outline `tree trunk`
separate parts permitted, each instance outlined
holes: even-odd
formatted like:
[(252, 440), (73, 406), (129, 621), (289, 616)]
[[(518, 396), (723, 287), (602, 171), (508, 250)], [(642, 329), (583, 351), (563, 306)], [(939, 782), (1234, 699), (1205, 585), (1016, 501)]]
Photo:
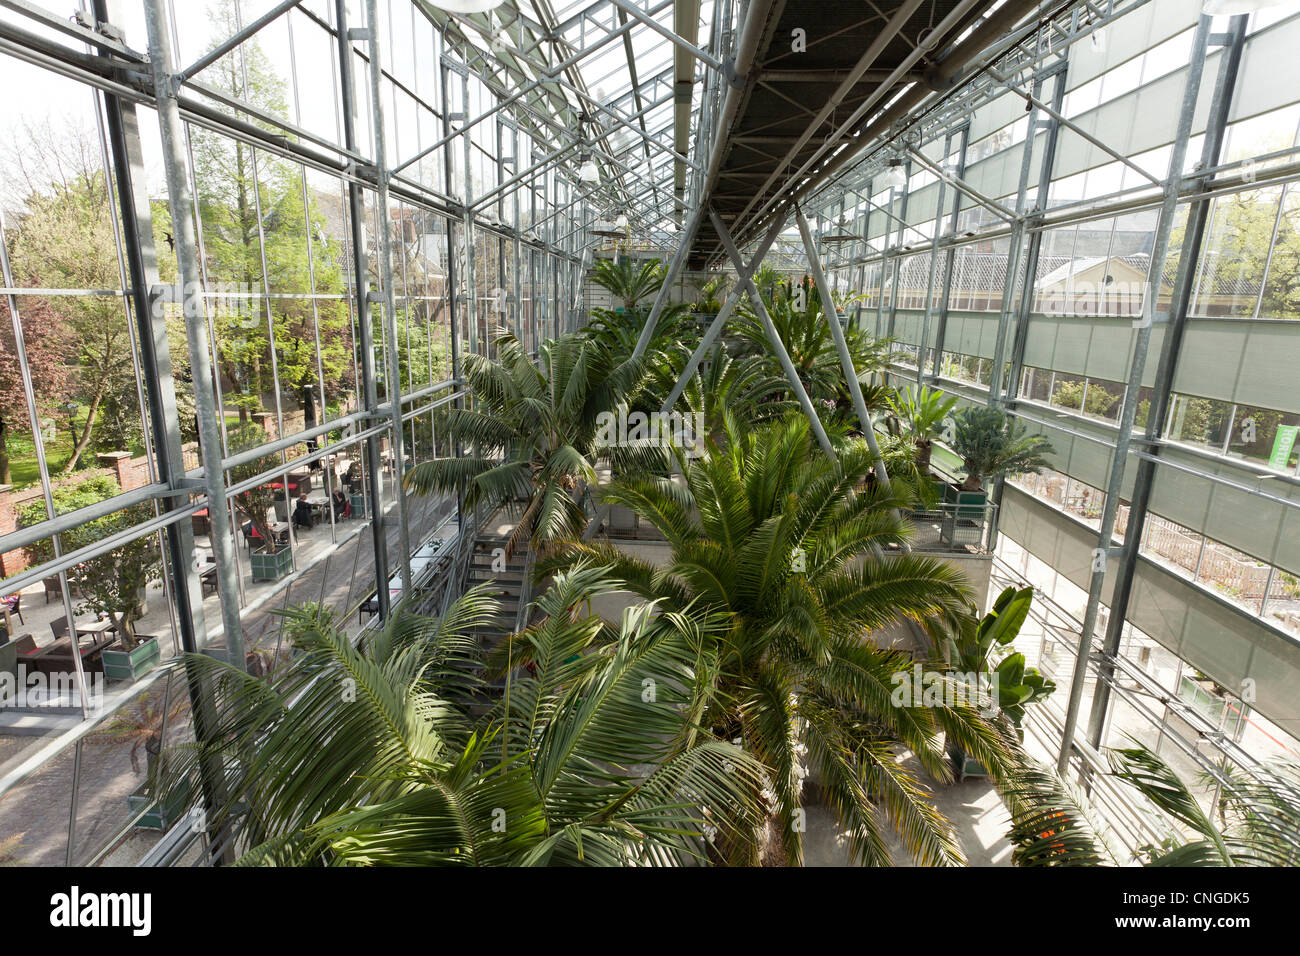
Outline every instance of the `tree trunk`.
[(0, 484), (11, 484), (12, 480), (9, 455), (7, 449), (7, 438), (9, 430), (4, 418), (0, 415)]
[(106, 386), (106, 373), (100, 377), (92, 402), (90, 405), (84, 429), (81, 436), (76, 442), (72, 454), (62, 470), (70, 473), (75, 469), (82, 454), (89, 443), (93, 433), (94, 423)]
[(969, 473), (960, 486), (961, 490), (966, 491), (978, 491), (982, 490), (982, 483), (979, 475), (973, 473)]
[(918, 469), (922, 475), (929, 475), (932, 457), (932, 441), (928, 439), (919, 439), (915, 441), (916, 451), (916, 464)]

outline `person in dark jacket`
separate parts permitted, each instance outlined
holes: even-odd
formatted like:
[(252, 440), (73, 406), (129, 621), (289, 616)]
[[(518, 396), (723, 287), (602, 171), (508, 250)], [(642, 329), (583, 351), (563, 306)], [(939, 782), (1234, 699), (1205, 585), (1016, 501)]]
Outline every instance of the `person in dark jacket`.
[(300, 494), (296, 502), (293, 514), (293, 522), (296, 527), (303, 527), (309, 529), (313, 527), (314, 523), (312, 508), (307, 499), (307, 493), (303, 490)]

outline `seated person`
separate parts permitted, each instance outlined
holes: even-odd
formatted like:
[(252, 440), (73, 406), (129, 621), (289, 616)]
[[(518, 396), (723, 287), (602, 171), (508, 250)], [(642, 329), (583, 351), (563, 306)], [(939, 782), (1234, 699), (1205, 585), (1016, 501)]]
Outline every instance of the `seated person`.
[(303, 490), (297, 499), (293, 513), (293, 522), (296, 527), (304, 527), (310, 529), (314, 524), (314, 518), (312, 508), (307, 499), (307, 493)]
[(345, 517), (350, 517), (351, 511), (351, 504), (348, 494), (341, 488), (337, 488), (333, 491), (332, 498), (332, 504), (335, 518)]

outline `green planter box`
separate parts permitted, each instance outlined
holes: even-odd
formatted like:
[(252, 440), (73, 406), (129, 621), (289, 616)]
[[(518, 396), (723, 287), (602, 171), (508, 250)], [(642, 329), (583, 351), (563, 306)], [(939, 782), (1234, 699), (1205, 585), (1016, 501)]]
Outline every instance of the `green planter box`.
[(106, 680), (134, 681), (160, 664), (161, 652), (157, 637), (145, 637), (137, 647), (129, 651), (112, 649), (107, 649), (102, 652), (103, 671)]
[(351, 508), (351, 513), (353, 517), (360, 517), (366, 515), (366, 499), (364, 494), (353, 494), (350, 496)]
[(986, 490), (972, 491), (961, 490), (959, 485), (946, 482), (943, 486), (943, 499), (946, 504), (959, 506), (953, 510), (959, 519), (980, 521), (984, 518), (987, 501), (987, 494)]
[(293, 566), (292, 549), (287, 546), (282, 546), (276, 552), (257, 551), (250, 554), (250, 564), (253, 581), (277, 581), (292, 571)]
[(989, 772), (975, 759), (955, 745), (948, 748), (948, 754), (953, 763), (958, 783), (969, 777), (987, 777)]
[(145, 829), (164, 830), (183, 817), (190, 795), (187, 787), (179, 787), (164, 801), (156, 800), (148, 791), (150, 785), (146, 782), (142, 784), (132, 793), (126, 797), (132, 816), (144, 809), (144, 815), (134, 824), (138, 828)]

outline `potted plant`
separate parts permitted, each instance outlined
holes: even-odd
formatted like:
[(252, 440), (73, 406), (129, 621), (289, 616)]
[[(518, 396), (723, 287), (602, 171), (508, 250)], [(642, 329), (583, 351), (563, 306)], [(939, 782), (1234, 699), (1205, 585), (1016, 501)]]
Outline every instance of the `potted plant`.
[(956, 397), (946, 397), (940, 390), (923, 387), (918, 390), (909, 387), (889, 401), (891, 412), (888, 422), (891, 433), (898, 434), (910, 440), (914, 448), (915, 466), (922, 475), (930, 475), (933, 441), (941, 434), (944, 425), (957, 401)]
[(945, 501), (970, 508), (958, 507), (957, 518), (982, 519), (987, 497), (982, 481), (997, 475), (1036, 472), (1047, 464), (1045, 456), (1054, 452), (1054, 448), (1044, 436), (1026, 435), (1024, 426), (997, 408), (981, 406), (963, 409), (954, 415), (952, 450), (963, 460), (967, 478), (959, 485), (945, 485)]
[(188, 788), (183, 784), (163, 795), (158, 794), (159, 759), (165, 734), (188, 714), (188, 700), (183, 694), (171, 695), (168, 688), (143, 693), (129, 704), (119, 709), (105, 727), (90, 736), (90, 743), (103, 746), (130, 746), (129, 757), (134, 774), (141, 774), (140, 754), (143, 750), (145, 757), (145, 779), (126, 797), (132, 815), (144, 811), (135, 824), (139, 828), (165, 829), (183, 814), (190, 795)]
[[(161, 551), (156, 534), (150, 533), (136, 538), (110, 551), (87, 559), (72, 572), (83, 599), (78, 613), (92, 612), (112, 621), (117, 638), (114, 646), (101, 651), (105, 679), (133, 681), (154, 668), (161, 660), (161, 651), (157, 636), (138, 633), (136, 626), (146, 611), (145, 597), (148, 586), (162, 579)], [(140, 504), (92, 522), (94, 538), (101, 538), (136, 526), (154, 517), (148, 505)]]
[[(987, 614), (977, 621), (972, 617), (963, 622), (958, 631), (948, 636), (945, 647), (948, 663), (961, 679), (977, 688), (985, 688), (992, 692), (1000, 717), (1009, 722), (1017, 737), (1023, 741), (1022, 722), (1028, 705), (1043, 700), (1055, 690), (1055, 683), (1034, 668), (1027, 668), (1024, 654), (1013, 651), (994, 662), (995, 652), (1012, 644), (1026, 620), (1032, 603), (1033, 587), (1008, 587), (1002, 591)], [(985, 769), (958, 746), (949, 744), (948, 752), (957, 767), (959, 777), (988, 775)]]
[[(250, 539), (250, 568), (253, 581), (277, 581), (293, 570), (292, 550), (289, 544), (276, 543), (271, 515), (277, 500), (277, 493), (267, 481), (232, 495), (237, 512), (252, 526), (253, 535)], [(268, 454), (229, 469), (231, 484), (238, 484), (273, 470), (280, 462), (278, 455)], [(266, 443), (268, 438), (264, 429), (255, 423), (246, 423), (235, 430), (230, 436), (231, 454), (237, 454)]]

